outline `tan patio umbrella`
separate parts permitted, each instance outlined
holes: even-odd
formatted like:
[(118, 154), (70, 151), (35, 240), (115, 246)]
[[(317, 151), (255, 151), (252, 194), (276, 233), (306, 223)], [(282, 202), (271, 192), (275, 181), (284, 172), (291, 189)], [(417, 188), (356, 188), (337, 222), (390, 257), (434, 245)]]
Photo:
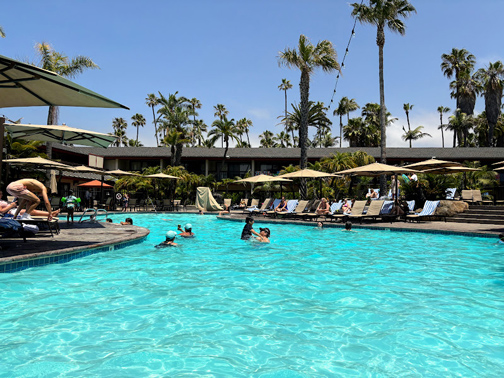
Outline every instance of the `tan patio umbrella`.
[(95, 147), (108, 147), (118, 138), (112, 135), (70, 127), (65, 125), (37, 125), (15, 124), (5, 124), (5, 129), (11, 136), (14, 139), (32, 140), (48, 142), (55, 142), (63, 144), (70, 144), (83, 145)]
[(405, 168), (409, 168), (414, 169), (420, 171), (437, 168), (446, 167), (458, 167), (463, 166), (461, 163), (441, 160), (436, 159), (432, 158), (434, 159), (429, 159), (421, 162), (410, 164), (403, 167)]
[(119, 170), (105, 171), (106, 174), (114, 176), (141, 176), (140, 174), (124, 171), (117, 169)]
[(151, 178), (169, 179), (179, 179), (179, 177), (174, 176), (165, 174), (163, 173), (157, 173), (159, 174), (146, 175), (142, 177)]
[[(288, 173), (279, 176), (277, 177), (288, 178), (317, 178), (321, 179), (327, 177), (342, 177), (335, 174), (328, 173), (326, 172), (322, 172), (306, 168), (306, 169), (299, 170), (294, 172)], [(320, 197), (322, 197), (322, 182), (323, 181), (319, 180), (319, 187)]]
[(46, 159), (39, 157), (32, 158), (28, 158), (8, 159), (3, 161), (6, 163), (18, 165), (30, 165), (37, 166), (43, 168), (59, 168), (64, 169), (69, 168), (71, 171), (71, 167), (62, 163)]
[(504, 167), (499, 168), (493, 169), (495, 171), (499, 171), (504, 170)]
[[(384, 174), (397, 176), (398, 174), (413, 173), (420, 173), (414, 169), (403, 167), (398, 167), (380, 163), (375, 162), (367, 165), (354, 168), (338, 172), (338, 174), (344, 174), (362, 176), (379, 176)], [(398, 193), (398, 181), (396, 176), (395, 179), (395, 193)]]
[(458, 166), (454, 167), (443, 167), (425, 170), (421, 172), (423, 173), (436, 174), (451, 174), (463, 172), (480, 171), (480, 169), (467, 167), (463, 166)]
[(74, 171), (80, 172), (95, 173), (103, 175), (105, 174), (105, 171), (100, 170), (90, 167), (82, 165), (81, 166), (73, 167), (71, 167), (71, 170)]
[[(270, 182), (280, 182), (281, 197), (283, 195), (283, 191), (282, 182), (291, 182), (293, 181), (279, 176), (273, 176), (262, 174), (254, 176), (252, 176), (247, 178), (236, 180), (235, 183), (250, 183), (252, 184)], [(251, 193), (253, 189), (253, 184), (251, 187)]]

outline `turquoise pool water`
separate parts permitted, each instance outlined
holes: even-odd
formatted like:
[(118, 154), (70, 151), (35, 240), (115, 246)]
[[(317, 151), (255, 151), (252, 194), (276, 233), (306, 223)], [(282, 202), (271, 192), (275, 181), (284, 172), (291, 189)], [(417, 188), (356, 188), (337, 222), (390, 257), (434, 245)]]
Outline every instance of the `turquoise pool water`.
[[(319, 230), (304, 226), (266, 224), (272, 230), (271, 245), (241, 241), (239, 237), (244, 224), (219, 220), (210, 215), (133, 215), (134, 223), (152, 229), (145, 243), (109, 252), (96, 254), (65, 263), (27, 269), (16, 273), (0, 275), (0, 353), (0, 377), (159, 377), (336, 377), (340, 376), (419, 377), (500, 377), (504, 368), (504, 248), (493, 239), (434, 234), (397, 232), (362, 229), (352, 232), (331, 229)], [(180, 248), (154, 249), (167, 231), (187, 222), (192, 223), (196, 238), (180, 241)]]

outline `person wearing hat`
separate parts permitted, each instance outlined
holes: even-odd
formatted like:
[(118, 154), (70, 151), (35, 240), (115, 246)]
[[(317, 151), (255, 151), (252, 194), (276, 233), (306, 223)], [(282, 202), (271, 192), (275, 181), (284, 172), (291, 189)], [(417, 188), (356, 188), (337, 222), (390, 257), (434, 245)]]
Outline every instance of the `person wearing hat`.
[(189, 237), (194, 237), (195, 235), (196, 234), (192, 233), (192, 225), (188, 223), (186, 224), (185, 225), (183, 230), (181, 226), (182, 225), (178, 225), (178, 230), (182, 232), (178, 235), (180, 236), (188, 238)]
[(258, 240), (259, 242), (266, 243), (270, 243), (269, 236), (270, 238), (270, 232), (269, 228), (260, 228), (260, 232), (258, 237), (255, 239)]
[(155, 247), (158, 248), (159, 248), (171, 246), (178, 246), (178, 244), (174, 242), (175, 238), (177, 234), (175, 231), (168, 231), (166, 234), (166, 240)]

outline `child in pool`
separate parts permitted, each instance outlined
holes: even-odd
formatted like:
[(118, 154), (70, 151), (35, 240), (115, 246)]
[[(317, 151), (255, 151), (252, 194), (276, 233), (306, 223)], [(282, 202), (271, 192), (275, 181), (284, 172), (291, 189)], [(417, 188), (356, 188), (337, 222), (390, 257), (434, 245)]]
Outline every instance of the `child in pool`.
[(166, 234), (166, 240), (158, 245), (157, 244), (156, 248), (160, 248), (174, 246), (178, 246), (178, 244), (174, 242), (176, 235), (177, 235), (175, 231), (168, 231)]

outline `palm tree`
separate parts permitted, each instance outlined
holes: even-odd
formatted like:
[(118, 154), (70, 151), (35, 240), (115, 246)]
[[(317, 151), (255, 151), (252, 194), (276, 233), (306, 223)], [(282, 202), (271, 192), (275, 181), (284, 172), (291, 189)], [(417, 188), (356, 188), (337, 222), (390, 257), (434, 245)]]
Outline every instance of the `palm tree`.
[(343, 129), (342, 118), (346, 113), (347, 117), (347, 124), (349, 121), (349, 116), (350, 112), (354, 111), (361, 107), (356, 103), (355, 99), (350, 99), (350, 100), (345, 96), (339, 101), (338, 108), (334, 110), (333, 115), (334, 116), (339, 115), (340, 117), (340, 137), (339, 135), (340, 141), (340, 148), (342, 147), (341, 142), (342, 144), (342, 131)]
[(177, 146), (186, 143), (187, 139), (184, 138), (183, 133), (179, 131), (175, 128), (172, 128), (163, 139), (163, 144), (166, 146), (170, 146), (171, 152), (171, 165), (172, 167), (180, 165), (176, 162), (177, 157), (176, 150)]
[[(300, 85), (300, 99), (301, 121), (299, 128), (299, 145), (301, 149), (300, 165), (301, 169), (306, 168), (308, 160), (307, 155), (308, 127), (309, 105), (309, 99), (310, 77), (316, 68), (320, 68), (325, 72), (340, 71), (340, 67), (337, 61), (337, 54), (331, 42), (327, 40), (322, 40), (315, 46), (310, 42), (306, 36), (300, 34), (298, 49), (287, 49), (279, 53), (279, 63), (288, 67), (293, 67), (298, 68), (301, 72)], [(303, 200), (306, 196), (306, 180), (302, 180), (300, 188), (300, 195)]]
[(144, 116), (141, 114), (137, 113), (132, 117), (133, 123), (132, 121), (131, 125), (137, 128), (136, 143), (138, 146), (139, 127), (143, 127), (146, 123)]
[(122, 143), (122, 145), (126, 146), (128, 142), (127, 141), (128, 139), (126, 135), (127, 123), (123, 118), (114, 118), (112, 124), (112, 126), (114, 130), (114, 134), (117, 138), (115, 143), (117, 147), (120, 147)]
[(349, 141), (349, 147), (355, 147), (359, 146), (359, 141), (361, 138), (362, 129), (364, 128), (364, 122), (362, 117), (357, 117), (349, 120), (347, 124), (343, 129), (343, 135), (345, 139)]
[(283, 148), (291, 147), (292, 145), (290, 140), (290, 136), (287, 132), (283, 131), (274, 136), (272, 140), (276, 142), (276, 147)]
[[(214, 106), (214, 110), (215, 110), (214, 116), (217, 117), (222, 121), (224, 117), (228, 117), (226, 116), (230, 113), (229, 112), (223, 104), (218, 104)], [(225, 141), (221, 140), (221, 147), (223, 147), (224, 142)]]
[(249, 145), (250, 147), (249, 131), (250, 127), (254, 126), (251, 120), (246, 118), (242, 118), (236, 122), (236, 126), (239, 130), (240, 142), (242, 142), (242, 135), (246, 133), (248, 147)]
[[(286, 121), (287, 119), (287, 90), (291, 89), (292, 87), (292, 85), (289, 80), (285, 79), (282, 79), (282, 83), (278, 86), (278, 88), (281, 92), (283, 89), (285, 96), (285, 110), (284, 114)], [(287, 122), (285, 125), (285, 131), (287, 131), (288, 127)], [(294, 138), (293, 130), (291, 129), (292, 134), (292, 138)]]
[[(476, 75), (471, 75), (471, 73), (467, 71), (460, 72), (460, 77), (457, 81), (453, 81), (450, 86), (453, 90), (451, 94), (452, 99), (456, 96), (456, 90), (458, 90), (458, 103), (460, 107), (457, 110), (469, 116), (473, 116), (477, 96), (481, 90), (481, 83), (476, 79)], [(461, 129), (456, 137), (459, 139), (459, 145), (467, 146), (467, 138), (469, 130), (467, 129)]]
[(408, 127), (408, 131), (411, 131), (409, 116), (409, 113), (412, 109), (414, 105), (410, 105), (409, 103), (405, 103), (404, 105), (403, 103), (403, 110), (404, 110), (406, 114)]
[(143, 147), (144, 145), (140, 142), (134, 139), (129, 139), (128, 142), (128, 147)]
[(409, 148), (412, 148), (412, 142), (413, 140), (417, 140), (427, 136), (431, 137), (431, 135), (427, 133), (425, 133), (421, 131), (424, 127), (423, 126), (419, 126), (416, 128), (412, 130), (406, 130), (403, 125), (403, 131), (406, 133), (402, 136), (402, 140), (409, 141)]
[(207, 126), (204, 122), (203, 120), (196, 120), (193, 124), (193, 130), (194, 136), (198, 141), (198, 146), (202, 146), (202, 141), (204, 140), (203, 133), (207, 131)]
[(157, 122), (158, 120), (155, 115), (155, 107), (160, 104), (159, 103), (159, 99), (153, 94), (148, 94), (146, 99), (146, 105), (152, 108), (153, 118), (153, 122), (155, 130), (156, 144), (157, 148), (159, 145), (158, 135)]
[(238, 134), (239, 134), (239, 130), (236, 126), (234, 119), (228, 120), (225, 114), (222, 119), (216, 120), (212, 123), (212, 127), (215, 127), (207, 134), (215, 141), (220, 138), (225, 143), (225, 147), (222, 164), (221, 164), (219, 172), (219, 177), (221, 177), (225, 162), (226, 162), (230, 139), (234, 140), (237, 142), (239, 141)]
[(444, 149), (444, 133), (443, 131), (445, 127), (445, 125), (443, 125), (443, 113), (447, 113), (450, 112), (450, 108), (441, 106), (440, 105), (437, 109), (440, 115), (440, 126), (437, 128), (441, 130), (442, 138), (442, 146)]
[(0, 36), (1, 38), (5, 38), (5, 36), (6, 36), (2, 27), (0, 25)]
[[(61, 53), (55, 51), (48, 43), (43, 42), (37, 44), (35, 47), (37, 52), (40, 57), (40, 61), (39, 66), (44, 69), (54, 72), (64, 77), (73, 78), (78, 74), (83, 72), (87, 68), (95, 69), (99, 68), (89, 57), (81, 56), (76, 56), (70, 60), (68, 57)], [(58, 125), (58, 107), (54, 106), (49, 106), (47, 122), (48, 125)]]
[(476, 75), (482, 84), (485, 101), (485, 111), (488, 124), (488, 139), (487, 146), (493, 146), (494, 129), (501, 113), (501, 109), (504, 83), (504, 66), (501, 61), (493, 63), (490, 62), (488, 67), (479, 69)]
[[(308, 120), (308, 127), (317, 127), (317, 130), (321, 130), (329, 128), (332, 123), (326, 114), (328, 109), (329, 108), (325, 107), (323, 102), (317, 102), (309, 101)], [(295, 129), (299, 129), (302, 121), (302, 116), (301, 107), (293, 104), (291, 104), (293, 110), (287, 114), (288, 124)]]
[(271, 148), (275, 146), (275, 143), (273, 139), (274, 134), (271, 131), (267, 130), (266, 130), (261, 134), (258, 136), (262, 139), (260, 139), (260, 147), (265, 148)]
[[(361, 23), (368, 23), (377, 27), (377, 33), (376, 42), (379, 49), (379, 76), (380, 98), (380, 106), (381, 110), (380, 114), (381, 150), (381, 163), (386, 163), (386, 112), (384, 86), (383, 51), (385, 40), (385, 28), (404, 36), (406, 28), (404, 23), (400, 18), (408, 18), (412, 12), (416, 13), (416, 9), (406, 0), (370, 0), (369, 6), (362, 3), (352, 3), (353, 10), (352, 15)], [(383, 174), (380, 179), (380, 190), (384, 193), (386, 189), (386, 178)]]
[(442, 57), (441, 69), (444, 75), (449, 79), (454, 77), (455, 87), (454, 96), (452, 97), (456, 99), (456, 107), (457, 109), (461, 108), (460, 103), (459, 93), (459, 88), (460, 80), (462, 73), (470, 73), (474, 67), (476, 60), (474, 56), (464, 49), (459, 49), (453, 48), (450, 54), (442, 54), (441, 59)]
[[(472, 116), (469, 116), (462, 112), (458, 109), (453, 116), (449, 116), (449, 124), (447, 128), (455, 133), (459, 134), (459, 135), (473, 127), (474, 121)], [(467, 146), (467, 140), (464, 141), (459, 139), (459, 146)]]

